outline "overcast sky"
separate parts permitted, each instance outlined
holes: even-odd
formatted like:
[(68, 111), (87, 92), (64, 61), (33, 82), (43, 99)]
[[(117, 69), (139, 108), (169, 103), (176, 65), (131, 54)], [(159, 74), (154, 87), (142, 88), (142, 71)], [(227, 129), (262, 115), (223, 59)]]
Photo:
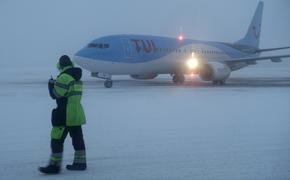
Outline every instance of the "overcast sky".
[[(187, 38), (203, 40), (207, 40), (233, 42), (241, 38), (245, 33), (258, 3), (258, 0), (170, 0), (148, 0), (144, 1), (132, 0), (59, 0), (0, 0), (0, 64), (1, 68), (19, 67), (30, 67), (33, 63), (34, 67), (49, 66), (54, 67), (58, 57), (62, 54), (67, 54), (72, 55), (90, 41), (95, 38), (106, 35), (115, 34), (123, 34), (125, 33), (158, 35), (175, 37), (179, 32), (181, 25)], [(290, 45), (290, 0), (264, 0), (265, 4), (262, 28), (261, 45), (262, 48), (276, 47)]]

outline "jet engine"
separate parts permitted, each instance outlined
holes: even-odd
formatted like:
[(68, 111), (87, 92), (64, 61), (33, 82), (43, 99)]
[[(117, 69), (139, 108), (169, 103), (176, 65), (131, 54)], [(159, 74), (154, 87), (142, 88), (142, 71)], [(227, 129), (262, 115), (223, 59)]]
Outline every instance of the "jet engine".
[(210, 63), (203, 64), (200, 68), (200, 70), (199, 75), (202, 80), (207, 81), (212, 81), (215, 83), (216, 83), (220, 82), (221, 84), (225, 82), (226, 79), (230, 76), (231, 72), (230, 68), (225, 64), (218, 62), (208, 62)]
[(145, 74), (143, 75), (129, 75), (134, 79), (139, 79), (144, 80), (153, 79), (157, 77), (159, 75), (157, 74)]

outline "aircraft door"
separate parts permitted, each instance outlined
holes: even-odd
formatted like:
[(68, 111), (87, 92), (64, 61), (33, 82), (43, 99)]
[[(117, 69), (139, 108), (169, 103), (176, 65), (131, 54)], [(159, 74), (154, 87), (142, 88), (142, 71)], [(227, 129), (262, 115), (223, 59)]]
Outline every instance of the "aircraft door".
[(124, 57), (128, 59), (132, 58), (133, 56), (133, 52), (132, 45), (129, 39), (125, 38), (121, 39), (121, 42), (123, 47)]

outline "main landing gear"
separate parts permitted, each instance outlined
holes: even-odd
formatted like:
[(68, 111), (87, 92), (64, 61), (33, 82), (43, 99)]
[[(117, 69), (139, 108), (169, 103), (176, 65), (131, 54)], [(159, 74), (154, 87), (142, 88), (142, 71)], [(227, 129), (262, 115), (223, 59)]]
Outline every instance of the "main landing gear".
[(173, 74), (172, 77), (172, 81), (176, 84), (183, 84), (185, 81), (185, 76), (182, 74)]
[(211, 82), (214, 84), (212, 85), (225, 85), (225, 80), (215, 80)]

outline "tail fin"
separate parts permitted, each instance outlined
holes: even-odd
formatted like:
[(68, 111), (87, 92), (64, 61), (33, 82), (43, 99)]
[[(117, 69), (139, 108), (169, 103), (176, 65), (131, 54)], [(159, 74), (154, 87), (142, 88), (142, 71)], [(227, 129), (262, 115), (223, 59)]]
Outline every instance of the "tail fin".
[(263, 9), (264, 3), (263, 2), (259, 2), (259, 3), (254, 16), (250, 25), (248, 29), (248, 31), (244, 38), (235, 43), (237, 44), (249, 46), (258, 49), (259, 47), (260, 40), (261, 28), (262, 19)]

